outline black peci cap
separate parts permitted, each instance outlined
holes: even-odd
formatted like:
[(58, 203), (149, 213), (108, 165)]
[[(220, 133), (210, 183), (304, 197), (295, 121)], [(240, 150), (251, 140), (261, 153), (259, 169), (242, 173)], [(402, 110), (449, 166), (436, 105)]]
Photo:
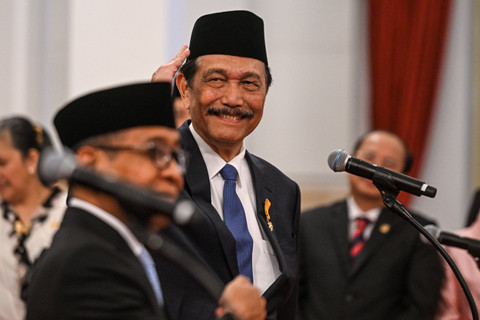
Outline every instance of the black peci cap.
[(171, 87), (170, 83), (155, 82), (157, 83), (141, 83), (121, 86), (93, 92), (71, 101), (58, 111), (54, 119), (54, 124), (63, 145), (72, 148), (85, 139), (99, 135), (139, 126), (161, 126), (175, 128), (175, 124), (171, 101)]
[(252, 12), (240, 10), (241, 11), (232, 11), (209, 14), (201, 17), (196, 21), (192, 31), (189, 48), (191, 53), (187, 59), (188, 61), (203, 55), (214, 54), (221, 54), (252, 58), (262, 61), (268, 66), (265, 42), (263, 20)]

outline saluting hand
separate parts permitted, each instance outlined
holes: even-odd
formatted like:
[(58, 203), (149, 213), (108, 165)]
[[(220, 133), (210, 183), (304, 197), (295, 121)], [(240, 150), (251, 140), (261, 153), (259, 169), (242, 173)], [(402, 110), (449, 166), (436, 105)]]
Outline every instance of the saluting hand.
[(185, 59), (190, 55), (190, 51), (187, 45), (183, 45), (182, 47), (175, 57), (166, 64), (161, 66), (153, 73), (151, 81), (154, 82), (169, 82), (171, 83), (175, 75), (179, 69), (182, 65)]

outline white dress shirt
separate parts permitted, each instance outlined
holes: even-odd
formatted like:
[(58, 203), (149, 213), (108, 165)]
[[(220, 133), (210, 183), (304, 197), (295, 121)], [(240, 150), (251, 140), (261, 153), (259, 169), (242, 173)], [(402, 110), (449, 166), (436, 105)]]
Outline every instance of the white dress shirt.
[(351, 195), (347, 200), (348, 213), (349, 217), (349, 239), (351, 239), (357, 227), (356, 219), (362, 217), (367, 218), (370, 222), (366, 227), (363, 233), (363, 237), (366, 242), (368, 240), (373, 230), (375, 224), (381, 212), (382, 208), (375, 208), (365, 212), (361, 210), (354, 200)]
[[(253, 240), (252, 263), (253, 278), (254, 284), (263, 294), (277, 278), (281, 274), (276, 256), (257, 219), (256, 200), (252, 179), (248, 164), (245, 158), (246, 147), (243, 144), (241, 150), (237, 156), (227, 163), (234, 166), (238, 173), (236, 188), (236, 192), (244, 208), (249, 232)], [(220, 173), (221, 169), (227, 164), (198, 134), (190, 123), (189, 128), (199, 148), (206, 165), (210, 181), (211, 202), (221, 218), (224, 219), (223, 214), (223, 192), (224, 180)]]

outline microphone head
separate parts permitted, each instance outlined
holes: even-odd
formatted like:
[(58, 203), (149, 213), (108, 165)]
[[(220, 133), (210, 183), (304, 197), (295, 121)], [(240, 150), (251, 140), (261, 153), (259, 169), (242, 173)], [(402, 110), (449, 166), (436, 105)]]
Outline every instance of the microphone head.
[(70, 178), (77, 166), (75, 156), (72, 152), (66, 150), (63, 154), (53, 148), (48, 148), (41, 152), (38, 167), (38, 174), (40, 179), (42, 183), (48, 186), (62, 179), (66, 179)]
[(336, 149), (329, 154), (328, 159), (328, 164), (331, 169), (335, 172), (338, 172), (345, 171), (345, 168), (347, 161), (350, 157), (350, 156), (345, 150), (341, 149)]
[(177, 225), (196, 224), (203, 221), (203, 216), (198, 212), (197, 212), (195, 204), (191, 201), (186, 199), (181, 199), (177, 201), (177, 202), (173, 211), (173, 220)]

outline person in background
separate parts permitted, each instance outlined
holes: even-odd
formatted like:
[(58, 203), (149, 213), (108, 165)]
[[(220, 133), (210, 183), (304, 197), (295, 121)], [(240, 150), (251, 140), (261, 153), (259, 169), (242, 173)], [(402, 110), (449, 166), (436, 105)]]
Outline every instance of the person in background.
[[(439, 304), (439, 312), (435, 320), (472, 320), (472, 315), (471, 310), (465, 295), (456, 277), (448, 264), (444, 261), (446, 276), (442, 289), (442, 297)], [(480, 309), (480, 273), (479, 264), (469, 252), (463, 249), (447, 246), (445, 246), (445, 249), (455, 263), (463, 277), (471, 293), (476, 305), (477, 311)], [(471, 210), (469, 217), (473, 221), (469, 221), (469, 225), (465, 228), (454, 232), (459, 236), (480, 240), (480, 223), (479, 206), (480, 202), (478, 201), (480, 193), (477, 191), (475, 195)], [(472, 213), (474, 209), (478, 214), (474, 217)]]
[(24, 117), (19, 116), (0, 119), (0, 196), (1, 200), (0, 223), (0, 320), (19, 320), (25, 318), (25, 304), (21, 297), (21, 285), (28, 270), (44, 249), (49, 247), (53, 237), (62, 220), (66, 205), (66, 193), (55, 186), (46, 186), (42, 184), (37, 174), (38, 163), (41, 152), (46, 148), (51, 146), (51, 141), (49, 136), (41, 126), (34, 123)]
[[(55, 237), (51, 247), (39, 260), (32, 274), (27, 303), (27, 320), (46, 319), (171, 319), (171, 308), (164, 297), (168, 292), (156, 273), (151, 251), (147, 249), (145, 231), (157, 232), (167, 224), (169, 219), (160, 212), (152, 212), (128, 204), (128, 199), (118, 198), (100, 189), (70, 180), (68, 207), (62, 224)], [(74, 100), (62, 108), (55, 116), (54, 123), (62, 144), (75, 152), (79, 166), (153, 192), (173, 201), (177, 198), (183, 186), (182, 172), (186, 166), (184, 153), (180, 148), (179, 135), (176, 130), (170, 101), (171, 91), (170, 83), (141, 83), (112, 88), (91, 93)], [(261, 297), (259, 291), (244, 277), (235, 277), (224, 289), (216, 310), (216, 316), (232, 315), (237, 320), (258, 320), (266, 318), (265, 299)]]
[[(424, 320), (433, 319), (436, 312), (443, 276), (443, 269), (440, 257), (432, 246), (422, 242), (417, 229), (385, 207), (380, 193), (371, 180), (349, 174), (350, 188), (350, 196), (346, 199), (327, 206), (318, 207), (305, 212), (301, 215), (300, 260), (300, 313), (303, 320), (324, 319), (380, 320), (416, 320)], [(402, 173), (408, 173), (413, 160), (404, 142), (396, 135), (388, 131), (374, 130), (360, 137), (356, 143), (352, 155), (357, 158)], [(422, 225), (433, 224), (430, 220), (412, 212), (413, 217)]]

